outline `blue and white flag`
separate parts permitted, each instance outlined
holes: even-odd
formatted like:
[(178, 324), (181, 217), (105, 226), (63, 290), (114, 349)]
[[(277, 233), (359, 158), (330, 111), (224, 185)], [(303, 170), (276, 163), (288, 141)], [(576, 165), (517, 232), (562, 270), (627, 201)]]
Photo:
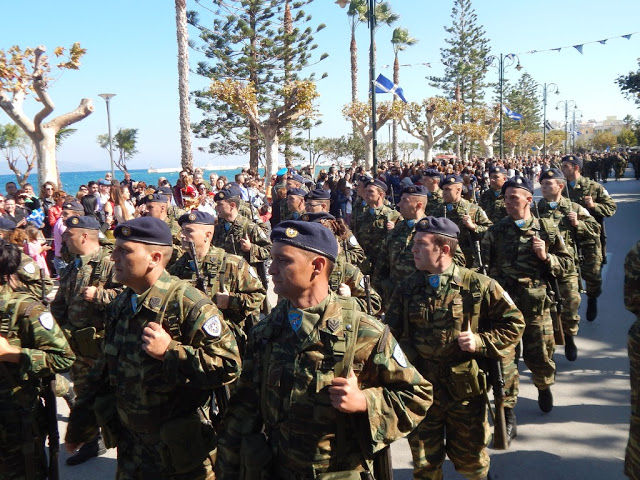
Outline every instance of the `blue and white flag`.
[(507, 115), (510, 119), (520, 121), (523, 119), (522, 115), (515, 112), (511, 110), (505, 105), (503, 103), (502, 108), (502, 109), (505, 115)]
[(376, 93), (391, 93), (395, 95), (399, 98), (404, 102), (407, 103), (403, 93), (403, 89), (381, 74), (380, 73), (374, 83)]

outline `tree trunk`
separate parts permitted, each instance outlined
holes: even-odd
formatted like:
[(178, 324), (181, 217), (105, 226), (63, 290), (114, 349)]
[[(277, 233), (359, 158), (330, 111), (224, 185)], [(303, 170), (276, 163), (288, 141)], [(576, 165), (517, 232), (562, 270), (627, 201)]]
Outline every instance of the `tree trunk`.
[(265, 155), (266, 159), (265, 164), (265, 183), (270, 182), (272, 176), (275, 175), (278, 169), (279, 149), (279, 139), (277, 133), (277, 129), (273, 128), (268, 128), (263, 131), (263, 133), (265, 144)]
[[(392, 151), (392, 158), (393, 162), (398, 162), (398, 122), (394, 119), (392, 122), (392, 143), (391, 147)], [(393, 68), (393, 80), (394, 84), (399, 85), (399, 63), (398, 56), (396, 53)], [(398, 101), (395, 95), (392, 95), (392, 102)]]
[(364, 164), (365, 171), (369, 172), (372, 168), (373, 164), (373, 137), (372, 132), (365, 134), (361, 132), (362, 137), (364, 142), (365, 159)]
[(259, 133), (257, 129), (254, 125), (250, 123), (249, 128), (249, 166), (251, 170), (255, 170), (257, 173), (259, 166)]
[(186, 9), (186, 0), (175, 0), (176, 16), (176, 26), (178, 50), (179, 112), (180, 133), (181, 145), (181, 165), (183, 169), (193, 169), (193, 161), (191, 141), (191, 130), (189, 110), (189, 65), (188, 42), (187, 20)]
[(428, 141), (427, 139), (423, 139), (423, 143), (424, 159), (425, 165), (431, 163), (433, 156), (433, 144)]
[(34, 148), (36, 149), (37, 161), (38, 180), (40, 185), (48, 181), (55, 182), (61, 190), (60, 178), (57, 166), (56, 155), (56, 129), (51, 127), (41, 126), (42, 137), (41, 135), (34, 142)]
[(494, 153), (493, 142), (493, 135), (488, 138), (484, 139), (483, 142), (485, 158), (493, 158)]
[[(358, 99), (358, 93), (357, 76), (358, 72), (357, 57), (357, 45), (355, 35), (355, 28), (352, 28), (351, 32), (350, 53), (351, 79), (351, 92), (352, 102), (355, 103)], [(352, 120), (352, 132), (354, 136), (357, 135), (358, 129), (357, 122), (354, 120)], [(360, 160), (358, 158), (354, 158), (354, 162), (357, 164)]]

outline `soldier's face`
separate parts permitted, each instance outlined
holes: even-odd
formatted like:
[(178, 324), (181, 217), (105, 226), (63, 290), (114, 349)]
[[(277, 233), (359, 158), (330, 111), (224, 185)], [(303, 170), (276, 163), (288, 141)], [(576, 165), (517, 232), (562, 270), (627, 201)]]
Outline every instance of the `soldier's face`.
[(459, 202), (461, 198), (462, 186), (461, 184), (455, 184), (451, 185), (446, 185), (443, 189), (443, 201), (446, 203), (454, 203)]
[(371, 205), (376, 204), (379, 202), (382, 196), (382, 193), (380, 189), (374, 186), (368, 186), (365, 191), (364, 198), (367, 203)]
[(324, 211), (328, 211), (328, 210), (325, 206), (325, 204), (321, 203), (317, 200), (309, 200), (305, 202), (305, 209), (307, 213), (316, 213)]
[(66, 245), (71, 253), (78, 254), (83, 254), (82, 247), (83, 243), (85, 242), (86, 236), (85, 232), (81, 229), (75, 228), (67, 228), (63, 234), (63, 240)]
[(544, 179), (541, 183), (541, 191), (542, 195), (546, 200), (553, 201), (560, 194), (565, 184), (557, 180), (551, 179)]
[(505, 192), (505, 206), (508, 215), (515, 219), (525, 219), (529, 217), (530, 210), (529, 210), (532, 199), (532, 195), (524, 189), (512, 187), (509, 187)]
[(213, 226), (194, 224), (184, 224), (182, 227), (181, 234), (182, 248), (189, 249), (189, 242), (193, 242), (196, 247), (201, 247), (207, 244), (212, 236), (213, 230)]
[(412, 196), (413, 195), (404, 194), (401, 198), (397, 205), (397, 209), (405, 219), (416, 219), (416, 214), (419, 209), (418, 203), (424, 203), (424, 197)]
[(572, 164), (573, 163), (567, 162), (566, 161), (561, 163), (561, 170), (565, 176), (569, 181), (571, 181), (575, 180), (577, 167)]
[(115, 247), (110, 257), (114, 263), (115, 281), (135, 289), (152, 269), (154, 260), (152, 256), (152, 249), (147, 245), (140, 243), (123, 240), (119, 238), (116, 240)]
[(146, 203), (147, 212), (149, 216), (160, 219), (163, 219), (163, 213), (164, 211), (163, 204), (155, 202), (150, 202)]
[(418, 270), (434, 273), (438, 273), (438, 264), (444, 254), (441, 248), (434, 243), (434, 235), (422, 232), (417, 232), (414, 238), (414, 244), (412, 249), (415, 265)]
[(304, 198), (297, 195), (288, 195), (287, 198), (287, 205), (290, 211), (299, 212), (303, 210)]
[(506, 180), (506, 176), (504, 174), (500, 173), (495, 173), (490, 175), (490, 188), (497, 191), (501, 189)]
[(301, 297), (302, 293), (310, 288), (315, 269), (312, 258), (304, 250), (279, 242), (274, 242), (271, 251), (271, 255), (272, 261), (268, 271), (271, 276), (274, 286), (274, 292), (289, 300), (294, 301)]
[(227, 202), (223, 200), (216, 202), (216, 204), (215, 209), (219, 217), (226, 219), (230, 216), (232, 209), (231, 205)]
[(423, 178), (422, 176), (422, 184), (427, 187), (430, 191), (433, 191), (439, 183), (439, 177), (424, 176)]

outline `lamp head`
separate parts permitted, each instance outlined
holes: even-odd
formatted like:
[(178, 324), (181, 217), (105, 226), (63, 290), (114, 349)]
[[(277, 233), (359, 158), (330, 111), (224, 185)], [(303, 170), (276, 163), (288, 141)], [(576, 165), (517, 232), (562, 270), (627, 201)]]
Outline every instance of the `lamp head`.
[(339, 5), (341, 8), (345, 8), (350, 2), (349, 0), (336, 0), (335, 3)]

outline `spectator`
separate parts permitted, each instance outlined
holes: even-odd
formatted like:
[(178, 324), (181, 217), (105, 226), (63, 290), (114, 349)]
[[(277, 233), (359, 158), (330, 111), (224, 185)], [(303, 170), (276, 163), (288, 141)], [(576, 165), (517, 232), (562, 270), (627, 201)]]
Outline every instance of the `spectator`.
[[(60, 217), (62, 212), (62, 206), (64, 203), (67, 196), (66, 192), (60, 190), (55, 192), (52, 197), (54, 203), (49, 209), (47, 217), (47, 223), (49, 226), (49, 232), (51, 232), (53, 227), (57, 221)], [(44, 235), (49, 237), (51, 233), (48, 235)]]
[(0, 194), (0, 217), (4, 217), (5, 215), (5, 199), (4, 195)]
[(118, 187), (113, 187), (114, 199), (115, 206), (114, 209), (115, 218), (117, 223), (122, 223), (135, 217), (135, 208), (130, 199), (129, 185), (121, 185)]
[(23, 227), (26, 223), (26, 218), (30, 212), (24, 207), (25, 195), (24, 193), (17, 193), (15, 198), (7, 198), (5, 201), (5, 217), (11, 220), (15, 223), (17, 227)]
[(87, 186), (85, 185), (80, 185), (78, 192), (76, 194), (76, 198), (79, 202), (84, 196), (89, 194), (89, 190)]
[(36, 227), (32, 225), (28, 225), (25, 230), (25, 233), (27, 238), (25, 244), (25, 253), (30, 256), (45, 274), (46, 278), (50, 276), (49, 268), (46, 259), (46, 252), (52, 248), (47, 243), (40, 230)]
[(104, 223), (107, 223), (109, 226), (109, 230), (113, 230), (116, 226), (115, 215), (115, 196), (114, 192), (120, 188), (117, 186), (111, 186), (109, 192), (109, 197), (107, 201), (103, 204), (102, 209), (104, 213)]
[(111, 182), (104, 179), (98, 180), (98, 193), (96, 197), (98, 201), (98, 206), (97, 210), (104, 210), (104, 206), (111, 200)]
[(10, 181), (5, 184), (6, 193), (5, 198), (14, 198), (15, 195), (17, 191), (17, 187), (15, 182)]

